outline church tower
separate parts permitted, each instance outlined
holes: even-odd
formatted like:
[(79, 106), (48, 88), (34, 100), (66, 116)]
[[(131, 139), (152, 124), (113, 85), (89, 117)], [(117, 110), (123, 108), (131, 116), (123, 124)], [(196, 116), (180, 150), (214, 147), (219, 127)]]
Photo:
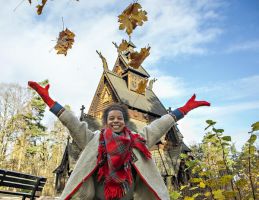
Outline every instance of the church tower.
[[(130, 117), (129, 123), (127, 126), (133, 131), (139, 133), (142, 131), (145, 126), (168, 112), (153, 91), (153, 84), (157, 79), (150, 79), (150, 76), (146, 70), (141, 66), (136, 69), (130, 66), (130, 55), (136, 47), (129, 39), (127, 48), (123, 51), (119, 51), (116, 43), (114, 43), (115, 47), (117, 48), (118, 56), (112, 70), (109, 70), (106, 59), (101, 53), (97, 51), (102, 61), (103, 67), (103, 72), (98, 85), (89, 109), (87, 114), (84, 111), (84, 107), (82, 107), (80, 121), (86, 121), (89, 129), (93, 131), (100, 130), (102, 127), (101, 118), (102, 120), (102, 114), (105, 108), (114, 103), (121, 103), (127, 106)], [(152, 157), (160, 171), (161, 175), (168, 187), (177, 187), (177, 175), (179, 171), (180, 161), (180, 153), (190, 151), (188, 147), (183, 143), (181, 134), (176, 125), (161, 139), (162, 140), (151, 148)], [(68, 144), (61, 163), (55, 171), (56, 175), (56, 191), (62, 191), (66, 182), (68, 176), (71, 172), (80, 154), (80, 150), (74, 142), (68, 142)], [(142, 90), (139, 90), (139, 84), (149, 81), (148, 86)]]

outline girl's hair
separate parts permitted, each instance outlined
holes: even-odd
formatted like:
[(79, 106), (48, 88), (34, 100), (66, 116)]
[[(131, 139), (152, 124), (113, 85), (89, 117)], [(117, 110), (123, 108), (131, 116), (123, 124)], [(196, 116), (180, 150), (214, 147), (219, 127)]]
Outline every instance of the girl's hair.
[(102, 122), (104, 126), (107, 122), (108, 115), (110, 111), (117, 110), (122, 112), (125, 123), (127, 124), (129, 120), (128, 108), (125, 105), (117, 103), (115, 103), (110, 105), (103, 111), (102, 120)]

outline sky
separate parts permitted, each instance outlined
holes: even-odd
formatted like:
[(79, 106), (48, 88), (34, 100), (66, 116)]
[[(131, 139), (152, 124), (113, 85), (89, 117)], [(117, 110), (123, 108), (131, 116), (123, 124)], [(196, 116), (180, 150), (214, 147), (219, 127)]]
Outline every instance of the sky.
[[(142, 27), (138, 27), (134, 30), (131, 40), (137, 46), (136, 50), (151, 45), (150, 56), (144, 61), (143, 66), (152, 77), (159, 79), (154, 84), (154, 91), (166, 108), (170, 107), (177, 108), (184, 105), (187, 100), (195, 93), (198, 100), (206, 100), (211, 103), (211, 107), (204, 107), (193, 110), (180, 121), (178, 126), (184, 137), (184, 142), (189, 145), (200, 142), (205, 132), (206, 120), (211, 119), (217, 122), (216, 128), (223, 128), (226, 135), (230, 135), (233, 141), (239, 149), (249, 137), (248, 133), (251, 129), (251, 124), (259, 120), (259, 0), (244, 1), (240, 0), (138, 0), (148, 15), (148, 20)], [(103, 71), (101, 60), (95, 50), (101, 51), (108, 63), (109, 69), (113, 68), (118, 53), (112, 42), (120, 43), (122, 39), (128, 39), (127, 33), (118, 29), (117, 17), (132, 1), (105, 0), (99, 1), (94, 0), (80, 1), (73, 0), (53, 1), (48, 1), (41, 16), (37, 16), (36, 10), (37, 0), (31, 5), (25, 0), (11, 0), (7, 3), (3, 3), (0, 8), (0, 54), (1, 70), (0, 83), (17, 83), (27, 88), (28, 80), (35, 81), (49, 80), (51, 97), (63, 105), (70, 105), (75, 114), (79, 117), (81, 105), (85, 105), (87, 112)], [(62, 17), (65, 26), (76, 34), (74, 46), (66, 56), (56, 54), (54, 47), (59, 33), (63, 28)], [(46, 112), (45, 124), (50, 124), (56, 119), (50, 112)]]

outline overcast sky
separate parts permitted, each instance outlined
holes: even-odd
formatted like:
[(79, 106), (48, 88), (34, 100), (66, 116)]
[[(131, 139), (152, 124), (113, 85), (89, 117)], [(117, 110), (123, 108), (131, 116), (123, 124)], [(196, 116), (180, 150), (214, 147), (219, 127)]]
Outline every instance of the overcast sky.
[[(183, 135), (186, 143), (200, 142), (204, 134), (205, 120), (210, 119), (218, 122), (216, 127), (225, 129), (225, 134), (230, 135), (239, 148), (249, 136), (247, 132), (251, 130), (251, 124), (259, 120), (259, 1), (255, 0), (244, 1), (240, 0), (192, 0), (140, 0), (139, 2), (148, 13), (148, 20), (143, 27), (137, 27), (132, 36), (132, 40), (138, 50), (150, 44), (151, 48), (150, 55), (143, 64), (144, 68), (150, 73), (151, 77), (155, 77), (159, 80), (154, 84), (154, 91), (166, 107), (176, 108), (183, 105), (195, 92), (198, 100), (202, 99), (211, 102), (211, 107), (195, 109), (179, 122), (179, 128)], [(51, 96), (62, 104), (69, 104), (76, 115), (80, 114), (80, 108), (83, 103), (88, 109), (99, 81), (102, 74), (102, 63), (96, 51), (101, 51), (106, 58), (110, 69), (112, 69), (117, 56), (117, 52), (112, 42), (120, 43), (122, 39), (128, 39), (127, 33), (118, 30), (117, 16), (133, 1), (106, 0), (98, 1), (94, 0), (80, 1), (71, 0), (55, 1), (48, 1), (41, 16), (36, 15), (35, 3), (31, 5), (26, 0), (14, 11), (21, 0), (12, 0), (1, 4), (0, 11), (0, 50), (1, 70), (0, 83), (17, 83), (25, 87), (28, 80), (41, 81), (49, 78)], [(62, 29), (62, 16), (64, 20), (64, 25), (76, 34), (74, 45), (66, 57), (62, 55), (57, 55), (53, 48), (59, 33)], [(46, 118), (47, 124), (55, 119), (51, 113), (47, 112)]]

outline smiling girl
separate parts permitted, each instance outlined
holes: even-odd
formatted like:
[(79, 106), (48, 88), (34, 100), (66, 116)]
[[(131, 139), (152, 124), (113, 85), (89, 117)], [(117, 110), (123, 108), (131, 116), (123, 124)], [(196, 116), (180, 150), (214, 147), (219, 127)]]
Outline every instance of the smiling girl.
[(146, 126), (141, 133), (133, 133), (126, 127), (129, 120), (127, 108), (119, 104), (114, 104), (105, 109), (103, 116), (103, 130), (93, 132), (89, 130), (86, 122), (80, 122), (72, 113), (50, 98), (48, 91), (49, 85), (44, 88), (35, 82), (29, 81), (28, 85), (36, 91), (42, 98), (45, 103), (50, 107), (50, 111), (54, 113), (69, 130), (71, 135), (76, 143), (83, 150), (60, 198), (60, 199), (95, 200), (153, 200), (157, 199), (166, 200), (170, 199), (167, 189), (151, 156), (149, 149), (159, 141), (161, 137), (169, 131), (171, 127), (175, 125), (176, 121), (182, 118), (191, 110), (200, 106), (209, 106), (210, 104), (205, 101), (195, 101), (195, 94), (191, 98), (185, 105), (165, 115)]

